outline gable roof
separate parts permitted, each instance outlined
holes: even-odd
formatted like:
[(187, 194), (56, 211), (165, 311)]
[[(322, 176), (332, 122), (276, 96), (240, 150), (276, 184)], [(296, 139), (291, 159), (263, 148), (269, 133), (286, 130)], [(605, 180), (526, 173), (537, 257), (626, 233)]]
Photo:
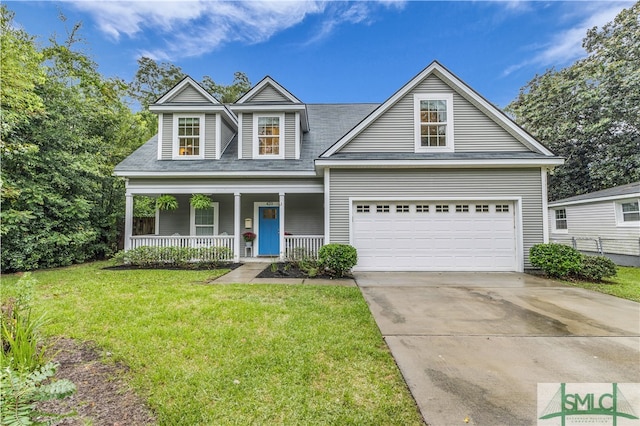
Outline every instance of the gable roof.
[(206, 99), (206, 101), (210, 102), (214, 104), (221, 104), (218, 100), (204, 89), (201, 85), (189, 76), (186, 76), (172, 88), (157, 100), (152, 105), (162, 104), (168, 102), (182, 91), (188, 86), (190, 86), (194, 89)]
[(249, 101), (259, 93), (267, 86), (271, 86), (274, 90), (284, 97), (289, 102), (298, 104), (302, 104), (302, 102), (281, 85), (272, 78), (267, 75), (258, 83), (246, 93), (235, 102), (235, 104), (241, 104), (245, 103)]
[(525, 144), (531, 149), (547, 156), (553, 156), (554, 154), (527, 132), (519, 126), (503, 112), (488, 101), (437, 61), (434, 61), (402, 87), (382, 104), (373, 112), (341, 138), (331, 147), (321, 155), (321, 158), (328, 158), (339, 151), (383, 114), (408, 94), (430, 75), (434, 74), (441, 79), (482, 110), (504, 128), (516, 135)]
[[(161, 113), (164, 112), (221, 112), (226, 117), (226, 121), (236, 127), (238, 124), (237, 116), (225, 105), (220, 103), (214, 96), (209, 93), (197, 82), (189, 76), (186, 76), (153, 104), (149, 105), (149, 111)], [(170, 102), (188, 87), (198, 92), (203, 98), (205, 102)]]
[(554, 207), (566, 205), (586, 203), (636, 197), (640, 197), (640, 181), (589, 193), (579, 195), (559, 200), (549, 203), (549, 207)]

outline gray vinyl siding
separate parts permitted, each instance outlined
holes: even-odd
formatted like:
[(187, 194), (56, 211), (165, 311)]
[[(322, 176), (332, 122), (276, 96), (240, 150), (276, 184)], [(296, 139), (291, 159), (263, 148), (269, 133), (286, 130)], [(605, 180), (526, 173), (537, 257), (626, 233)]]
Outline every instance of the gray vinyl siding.
[(159, 235), (164, 236), (170, 236), (175, 234), (179, 234), (182, 236), (188, 236), (190, 233), (190, 222), (189, 224), (190, 207), (189, 200), (190, 196), (186, 195), (177, 195), (178, 207), (176, 210), (160, 210), (159, 215)]
[(163, 160), (172, 158), (173, 140), (173, 114), (169, 113), (162, 114), (162, 155), (161, 157)]
[(414, 152), (415, 144), (414, 121), (414, 94), (425, 93), (453, 93), (454, 146), (455, 152), (504, 151), (530, 151), (527, 147), (461, 95), (437, 77), (431, 75), (379, 117), (342, 149), (341, 152)]
[[(571, 244), (571, 237), (577, 238), (576, 243), (579, 250), (595, 252), (597, 247), (595, 240), (601, 238), (604, 253), (640, 256), (640, 227), (618, 226), (616, 215), (616, 203), (625, 202), (620, 200), (599, 202), (549, 208), (549, 219), (550, 241), (555, 242)], [(555, 211), (559, 209), (565, 209), (567, 216), (567, 232), (555, 232)]]
[(330, 175), (330, 242), (349, 243), (349, 197), (364, 197), (374, 200), (381, 197), (410, 197), (415, 199), (444, 197), (449, 198), (458, 197), (462, 200), (483, 197), (522, 197), (523, 236), (525, 268), (531, 267), (528, 260), (528, 251), (532, 245), (543, 242), (543, 222), (541, 172), (537, 167), (529, 169), (472, 169), (444, 170), (436, 169), (430, 170), (420, 169), (398, 170), (385, 169), (379, 170), (365, 170), (331, 169)]
[(242, 117), (242, 159), (249, 159), (253, 158), (253, 113), (244, 113)]
[(216, 114), (205, 114), (205, 133), (204, 156), (205, 159), (216, 159)]
[(285, 126), (284, 130), (285, 140), (285, 159), (295, 159), (295, 146), (296, 142), (295, 137), (295, 129), (296, 125), (294, 113), (285, 113)]
[(265, 87), (253, 96), (253, 97), (246, 101), (246, 103), (255, 102), (289, 102), (291, 101), (277, 91), (270, 85), (266, 85)]
[(324, 209), (323, 211), (324, 198), (324, 194), (291, 194), (285, 196), (285, 231), (294, 235), (324, 235)]
[(222, 124), (221, 135), (222, 138), (221, 143), (221, 148), (224, 153), (224, 149), (236, 132), (231, 125), (224, 120), (221, 121)]
[(177, 94), (166, 103), (179, 102), (211, 102), (207, 99), (195, 89), (191, 86), (187, 85), (184, 89)]

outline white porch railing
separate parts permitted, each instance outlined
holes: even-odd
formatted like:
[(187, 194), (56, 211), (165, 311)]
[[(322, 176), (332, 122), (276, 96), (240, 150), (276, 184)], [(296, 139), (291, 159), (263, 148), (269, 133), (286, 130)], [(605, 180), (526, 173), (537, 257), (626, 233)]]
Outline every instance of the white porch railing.
[(284, 239), (285, 243), (285, 249), (284, 251), (286, 259), (297, 260), (303, 258), (317, 258), (319, 250), (324, 244), (324, 236), (320, 235), (285, 235)]
[[(186, 247), (203, 249), (200, 253), (201, 259), (197, 260), (215, 260), (207, 258), (216, 256), (218, 260), (232, 261), (234, 258), (234, 236), (155, 236), (143, 235), (141, 236), (132, 236), (130, 240), (131, 244), (131, 249), (134, 249), (145, 246), (152, 247)], [(213, 249), (216, 248), (223, 248), (217, 252), (213, 250), (203, 250), (206, 249)], [(219, 256), (222, 252), (223, 256)]]

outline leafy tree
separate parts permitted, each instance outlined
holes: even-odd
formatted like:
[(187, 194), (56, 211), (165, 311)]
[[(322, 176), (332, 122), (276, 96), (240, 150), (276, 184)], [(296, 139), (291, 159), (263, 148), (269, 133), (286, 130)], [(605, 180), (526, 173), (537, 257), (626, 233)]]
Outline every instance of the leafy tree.
[(640, 71), (640, 1), (630, 8), (624, 10), (611, 22), (602, 27), (589, 30), (583, 42), (587, 57), (562, 70), (549, 70), (542, 75), (535, 76), (520, 92), (518, 98), (507, 107), (519, 123), (557, 154), (566, 158), (566, 164), (557, 168), (549, 180), (549, 196), (553, 200), (607, 188), (640, 180)]
[(244, 72), (234, 72), (234, 79), (232, 84), (227, 86), (217, 84), (210, 76), (204, 76), (201, 85), (218, 99), (221, 103), (232, 103), (239, 99), (243, 95), (250, 90), (251, 86), (250, 80)]
[[(3, 271), (22, 270), (65, 265), (104, 256), (114, 251), (118, 235), (118, 222), (124, 213), (124, 192), (122, 180), (112, 176), (113, 166), (143, 142), (140, 137), (142, 125), (122, 100), (127, 89), (119, 79), (105, 79), (98, 73), (96, 64), (85, 54), (75, 50), (80, 24), (76, 24), (64, 44), (52, 39), (47, 47), (38, 50), (41, 60), (38, 68), (44, 78), (34, 84), (34, 93), (42, 102), (42, 113), (28, 116), (5, 137), (6, 144), (10, 146), (28, 140), (34, 149), (13, 152), (3, 157), (2, 223), (0, 229), (2, 237), (2, 254), (1, 265)], [(6, 84), (11, 87), (16, 83), (9, 79)], [(2, 33), (3, 39), (12, 33)]]
[(132, 97), (139, 102), (143, 110), (145, 110), (160, 97), (184, 78), (185, 74), (180, 67), (167, 62), (163, 62), (159, 63), (152, 59), (147, 57), (142, 57), (138, 59), (138, 69), (133, 80), (130, 84), (130, 92)]

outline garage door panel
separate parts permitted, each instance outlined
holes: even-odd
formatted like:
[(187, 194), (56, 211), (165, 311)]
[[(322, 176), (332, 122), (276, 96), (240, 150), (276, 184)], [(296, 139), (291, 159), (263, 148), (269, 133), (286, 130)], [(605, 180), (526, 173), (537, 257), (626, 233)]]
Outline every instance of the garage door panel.
[[(511, 271), (516, 269), (515, 230), (514, 210), (512, 202), (482, 202), (477, 204), (489, 205), (489, 211), (475, 211), (475, 201), (452, 202), (422, 201), (405, 202), (372, 202), (366, 203), (372, 207), (368, 213), (354, 213), (352, 225), (353, 244), (358, 250), (358, 269), (379, 270), (469, 270)], [(509, 212), (496, 211), (495, 204), (508, 205)], [(436, 205), (449, 206), (449, 212), (436, 211)], [(376, 205), (385, 206), (377, 210)]]

